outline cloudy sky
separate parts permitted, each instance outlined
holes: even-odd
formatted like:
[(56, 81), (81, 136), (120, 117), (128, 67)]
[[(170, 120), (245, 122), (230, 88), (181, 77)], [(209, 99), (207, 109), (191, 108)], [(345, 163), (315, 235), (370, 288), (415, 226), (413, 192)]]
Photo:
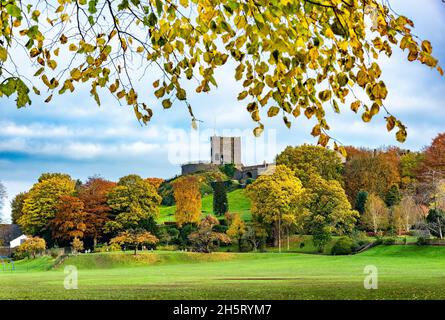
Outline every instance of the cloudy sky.
[[(146, 101), (153, 107), (155, 114), (149, 126), (140, 126), (130, 108), (118, 105), (110, 96), (102, 95), (102, 107), (98, 107), (89, 96), (88, 90), (75, 90), (76, 94), (54, 97), (50, 104), (41, 103), (36, 97), (30, 107), (17, 110), (13, 102), (1, 97), (0, 130), (0, 179), (7, 188), (9, 201), (19, 192), (29, 189), (42, 172), (67, 172), (74, 178), (83, 180), (92, 175), (98, 175), (114, 180), (126, 174), (135, 173), (145, 177), (157, 177), (168, 178), (180, 173), (180, 163), (195, 160), (209, 160), (209, 137), (212, 133), (243, 136), (243, 163), (250, 164), (273, 160), (274, 155), (288, 145), (316, 142), (310, 135), (311, 122), (301, 118), (288, 130), (279, 119), (273, 119), (265, 122), (267, 129), (260, 140), (254, 139), (251, 134), (254, 125), (244, 107), (236, 98), (241, 85), (235, 82), (229, 65), (217, 73), (219, 88), (211, 93), (190, 96), (196, 117), (201, 120), (199, 132), (192, 132), (186, 107), (175, 103), (170, 110), (162, 111), (151, 90), (152, 77), (146, 77), (138, 84)], [(408, 140), (403, 146), (396, 142), (394, 135), (386, 132), (383, 114), (366, 125), (346, 105), (341, 115), (330, 115), (331, 134), (346, 145), (377, 147), (387, 145), (397, 145), (417, 151), (429, 143), (440, 132), (445, 131), (445, 81), (437, 72), (417, 63), (409, 63), (399, 50), (395, 50), (391, 60), (381, 59), (383, 78), (390, 92), (385, 105), (408, 125)], [(435, 55), (443, 64), (445, 57), (445, 5), (439, 0), (390, 0), (395, 11), (411, 18), (415, 23), (417, 36), (431, 40)], [(8, 204), (2, 212), (5, 217), (9, 217), (10, 209)]]

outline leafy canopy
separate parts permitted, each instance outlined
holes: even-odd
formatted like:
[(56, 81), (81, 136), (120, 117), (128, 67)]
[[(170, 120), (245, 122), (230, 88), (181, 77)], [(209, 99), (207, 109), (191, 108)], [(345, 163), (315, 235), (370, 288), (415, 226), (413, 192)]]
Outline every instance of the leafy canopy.
[(22, 213), (18, 220), (18, 222), (24, 232), (28, 234), (37, 235), (42, 234), (47, 228), (49, 221), (53, 219), (56, 215), (60, 197), (73, 194), (75, 190), (75, 183), (69, 176), (61, 175), (54, 175), (53, 177), (45, 179), (35, 184), (34, 185), (27, 194), (23, 204)]
[(132, 228), (136, 228), (145, 221), (151, 219), (156, 219), (159, 215), (159, 206), (161, 199), (153, 185), (136, 175), (127, 175), (129, 176), (122, 177), (117, 184), (108, 194), (108, 204), (116, 215), (114, 220), (106, 223), (106, 229), (109, 231), (120, 231)]
[[(381, 69), (378, 63), (379, 54), (390, 56), (396, 46), (407, 52), (409, 61), (418, 61), (443, 73), (432, 53), (431, 42), (419, 40), (412, 32), (414, 25), (409, 18), (392, 13), (385, 0), (257, 0), (247, 1), (225, 0), (60, 0), (54, 5), (46, 1), (26, 1), (10, 0), (0, 7), (1, 18), (0, 35), (0, 94), (9, 97), (15, 93), (17, 108), (31, 104), (31, 88), (36, 95), (45, 92), (45, 102), (51, 101), (53, 95), (73, 92), (84, 83), (89, 85), (91, 97), (100, 105), (99, 89), (106, 89), (121, 102), (133, 108), (138, 120), (146, 124), (153, 115), (152, 107), (143, 102), (132, 78), (133, 68), (144, 69), (152, 66), (159, 69), (160, 77), (153, 84), (154, 95), (162, 101), (162, 106), (167, 110), (177, 100), (186, 104), (194, 125), (196, 120), (188, 100), (191, 91), (184, 90), (187, 80), (193, 81), (197, 93), (207, 92), (218, 85), (214, 71), (229, 61), (234, 65), (234, 77), (244, 86), (237, 99), (246, 100), (246, 108), (257, 125), (253, 132), (258, 136), (264, 130), (262, 110), (269, 117), (281, 116), (286, 126), (291, 127), (292, 119), (302, 116), (318, 120), (311, 133), (323, 147), (330, 141), (329, 126), (325, 116), (327, 107), (340, 114), (348, 96), (354, 97), (350, 108), (368, 122), (383, 109), (386, 113), (388, 131), (397, 128), (396, 139), (403, 142), (407, 136), (406, 127), (383, 105), (389, 91), (381, 78)], [(39, 81), (28, 80), (21, 71), (27, 64), (16, 60), (16, 51), (24, 48)], [(366, 98), (359, 101), (357, 90), (366, 92)], [(334, 147), (344, 152), (335, 142)]]

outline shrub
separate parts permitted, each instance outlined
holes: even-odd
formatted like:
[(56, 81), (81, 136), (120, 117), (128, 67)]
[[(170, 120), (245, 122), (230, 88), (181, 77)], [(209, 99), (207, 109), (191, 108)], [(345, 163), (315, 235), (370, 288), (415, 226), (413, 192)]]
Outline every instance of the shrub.
[(76, 236), (71, 243), (72, 249), (73, 247), (73, 252), (76, 254), (84, 250), (84, 245), (83, 241), (79, 239)]
[(49, 253), (52, 258), (55, 259), (60, 255), (61, 255), (61, 251), (60, 249), (52, 248)]
[(348, 255), (352, 253), (353, 251), (354, 243), (353, 239), (352, 239), (348, 237), (342, 237), (338, 239), (334, 245), (331, 250), (331, 254), (334, 255)]
[(31, 257), (35, 258), (35, 256), (44, 252), (46, 248), (46, 243), (44, 239), (37, 237), (30, 237), (21, 244), (18, 248), (16, 252), (18, 256), (21, 256), (22, 258), (27, 257)]
[(387, 237), (389, 238), (384, 238), (382, 242), (383, 245), (394, 245), (396, 242), (396, 238), (392, 237)]
[(94, 248), (94, 252), (105, 252), (120, 251), (122, 250), (120, 245), (115, 243), (109, 245), (105, 244), (103, 245), (97, 246)]
[(428, 243), (428, 239), (425, 237), (421, 236), (417, 238), (416, 244), (420, 246), (427, 245)]

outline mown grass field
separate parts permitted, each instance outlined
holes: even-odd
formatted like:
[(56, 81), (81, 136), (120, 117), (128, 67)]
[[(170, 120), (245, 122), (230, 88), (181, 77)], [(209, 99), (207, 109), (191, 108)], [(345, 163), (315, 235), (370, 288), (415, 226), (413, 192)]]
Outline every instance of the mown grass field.
[[(135, 257), (128, 253), (87, 254), (68, 258), (64, 263), (55, 269), (50, 269), (55, 260), (46, 257), (31, 261), (21, 261), (16, 263), (17, 271), (0, 271), (0, 299), (445, 299), (445, 247), (402, 246), (379, 246), (363, 253), (352, 256), (334, 256), (307, 254), (273, 253), (220, 253), (206, 254), (175, 252), (144, 252)], [(65, 265), (76, 265), (79, 271), (79, 290), (65, 290), (63, 286)], [(364, 267), (371, 264), (378, 268), (378, 290), (364, 290), (363, 282), (365, 277)]]
[[(229, 211), (232, 213), (239, 213), (242, 219), (246, 221), (251, 220), (250, 201), (245, 195), (245, 189), (238, 189), (231, 192), (227, 193), (229, 205)], [(160, 206), (160, 217), (158, 220), (159, 223), (168, 222), (174, 221), (174, 214), (177, 206)], [(205, 216), (213, 213), (213, 194), (202, 197), (202, 215)]]

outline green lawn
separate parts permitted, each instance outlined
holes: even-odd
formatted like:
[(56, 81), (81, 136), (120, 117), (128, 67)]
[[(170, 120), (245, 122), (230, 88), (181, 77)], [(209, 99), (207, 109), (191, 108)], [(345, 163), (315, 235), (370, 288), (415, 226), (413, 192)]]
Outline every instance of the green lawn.
[[(332, 256), (308, 254), (249, 253), (245, 254), (229, 253), (204, 254), (173, 252), (145, 252), (135, 257), (128, 253), (87, 254), (68, 258), (63, 265), (45, 272), (54, 262), (49, 257), (31, 261), (16, 262), (17, 271), (0, 271), (0, 299), (445, 299), (445, 247), (397, 246), (380, 246), (355, 256)], [(79, 290), (65, 290), (63, 286), (64, 274), (64, 265), (76, 265), (79, 270)], [(365, 290), (363, 286), (364, 276), (364, 267), (371, 264), (378, 268), (378, 290)]]
[[(251, 220), (250, 205), (250, 201), (245, 195), (245, 189), (238, 189), (228, 193), (229, 212), (234, 213), (239, 213), (243, 219), (247, 221)], [(174, 214), (177, 206), (160, 206), (160, 217), (157, 221), (161, 223), (166, 222), (170, 222), (174, 221)], [(207, 195), (202, 198), (202, 212), (203, 216), (210, 214), (213, 214), (213, 195)]]

